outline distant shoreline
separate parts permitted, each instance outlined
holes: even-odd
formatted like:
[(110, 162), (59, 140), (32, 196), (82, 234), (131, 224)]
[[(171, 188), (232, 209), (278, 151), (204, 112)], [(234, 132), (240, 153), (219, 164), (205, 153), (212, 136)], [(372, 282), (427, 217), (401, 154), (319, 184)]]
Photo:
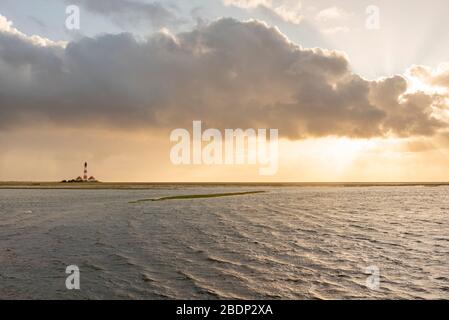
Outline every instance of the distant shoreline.
[(198, 182), (111, 182), (91, 183), (87, 182), (81, 183), (40, 182), (0, 182), (0, 189), (51, 189), (74, 190), (84, 190), (88, 189), (101, 190), (107, 189), (130, 190), (141, 190), (162, 188), (171, 187), (193, 187), (197, 186), (218, 187), (255, 187), (259, 186), (264, 187), (402, 187), (423, 186), (430, 187), (449, 186), (449, 182), (279, 182), (275, 183), (269, 182), (205, 182), (202, 183)]

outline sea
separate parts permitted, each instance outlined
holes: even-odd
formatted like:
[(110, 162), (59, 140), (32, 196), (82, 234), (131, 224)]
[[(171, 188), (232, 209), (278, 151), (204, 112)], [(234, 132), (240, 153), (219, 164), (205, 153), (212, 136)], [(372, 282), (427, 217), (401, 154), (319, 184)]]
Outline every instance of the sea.
[[(36, 188), (0, 189), (0, 299), (292, 299), (449, 299), (449, 186), (279, 186), (247, 185), (155, 185), (147, 188), (95, 189), (45, 189)], [(160, 201), (137, 201), (144, 199), (189, 195), (248, 192), (265, 191), (261, 193), (208, 198), (172, 199)], [(69, 265), (79, 269), (79, 289), (68, 288)]]

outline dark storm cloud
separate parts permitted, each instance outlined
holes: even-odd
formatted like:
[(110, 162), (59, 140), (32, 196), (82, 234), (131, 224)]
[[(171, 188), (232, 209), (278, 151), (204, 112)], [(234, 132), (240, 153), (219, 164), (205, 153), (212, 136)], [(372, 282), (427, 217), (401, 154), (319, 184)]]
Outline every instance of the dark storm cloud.
[(347, 58), (339, 52), (317, 49), (304, 49), (291, 42), (277, 30), (257, 21), (241, 22), (231, 19), (222, 19), (208, 25), (199, 26), (195, 30), (175, 35), (165, 32), (158, 33), (145, 41), (137, 41), (131, 34), (111, 35), (84, 39), (70, 43), (64, 48), (57, 46), (39, 46), (7, 32), (0, 33), (0, 129), (10, 126), (36, 125), (42, 120), (65, 126), (100, 126), (134, 128), (156, 127), (165, 128), (190, 127), (193, 120), (201, 120), (211, 127), (226, 128), (279, 128), (281, 135), (292, 138), (335, 135), (354, 137), (430, 135), (446, 124), (432, 117), (431, 110), (435, 107), (433, 97), (422, 93), (406, 94), (407, 84), (403, 77), (397, 76), (376, 81), (367, 81), (351, 72)]
[(405, 137), (413, 135), (432, 135), (439, 129), (448, 125), (432, 117), (432, 108), (444, 108), (438, 95), (431, 95), (421, 92), (411, 93), (407, 93), (407, 81), (399, 75), (379, 81), (375, 81), (371, 82), (370, 100), (377, 106), (387, 114), (380, 125), (383, 131), (392, 132), (398, 136)]

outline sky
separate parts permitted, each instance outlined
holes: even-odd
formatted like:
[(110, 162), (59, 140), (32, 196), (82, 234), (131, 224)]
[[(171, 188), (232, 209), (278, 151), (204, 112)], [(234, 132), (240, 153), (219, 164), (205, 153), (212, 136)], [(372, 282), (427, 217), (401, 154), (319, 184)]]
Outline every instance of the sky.
[[(56, 181), (81, 175), (84, 161), (88, 161), (90, 173), (102, 181), (207, 182), (283, 181), (287, 182), (382, 181), (449, 181), (448, 91), (449, 87), (449, 22), (444, 15), (449, 6), (446, 0), (421, 1), (307, 0), (195, 0), (191, 1), (115, 0), (2, 0), (0, 6), (0, 181)], [(258, 165), (188, 164), (176, 165), (169, 156), (174, 144), (169, 134), (178, 127), (192, 132), (192, 121), (202, 121), (204, 128), (228, 129), (271, 128), (279, 131), (279, 165), (275, 174), (261, 176)], [(79, 9), (79, 28), (68, 28), (67, 20), (72, 22), (73, 6)]]

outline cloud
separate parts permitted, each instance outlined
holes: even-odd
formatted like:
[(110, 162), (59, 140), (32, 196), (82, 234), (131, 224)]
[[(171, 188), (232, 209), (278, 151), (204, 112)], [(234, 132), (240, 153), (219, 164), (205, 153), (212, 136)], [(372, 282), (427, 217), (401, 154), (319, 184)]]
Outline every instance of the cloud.
[(334, 6), (322, 10), (318, 12), (315, 16), (315, 20), (324, 34), (332, 35), (340, 33), (346, 33), (350, 31), (350, 28), (347, 26), (341, 25), (341, 22), (346, 20), (352, 15), (341, 8)]
[(294, 0), (223, 0), (223, 3), (227, 6), (234, 6), (239, 8), (252, 10), (253, 9), (262, 9), (267, 10), (281, 19), (286, 22), (294, 24), (298, 24), (302, 22), (303, 17), (301, 13), (302, 6), (300, 1)]
[(233, 6), (245, 9), (252, 9), (256, 8), (261, 5), (266, 6), (271, 6), (271, 0), (223, 0), (223, 3), (227, 6)]
[(133, 129), (158, 128), (169, 129), (190, 127), (193, 120), (202, 120), (208, 127), (225, 128), (279, 128), (281, 135), (292, 139), (327, 136), (366, 137), (431, 135), (448, 125), (434, 115), (434, 110), (444, 108), (433, 95), (417, 92), (409, 94), (407, 80), (400, 75), (375, 81), (368, 81), (350, 71), (348, 58), (340, 52), (321, 49), (305, 49), (287, 39), (278, 29), (257, 21), (240, 22), (232, 19), (221, 19), (210, 24), (198, 26), (193, 31), (173, 34), (166, 30), (156, 33), (145, 41), (136, 40), (131, 34), (105, 35), (94, 38), (85, 38), (69, 43), (66, 47), (37, 45), (19, 35), (0, 31), (0, 130), (23, 126), (36, 126), (47, 122), (64, 127), (99, 127)]
[(156, 28), (168, 26), (172, 25), (176, 25), (182, 22), (171, 9), (170, 9), (158, 2), (149, 3), (130, 0), (66, 0), (67, 3), (79, 5), (96, 14), (103, 15), (112, 19), (113, 22), (121, 27), (128, 25), (136, 26), (141, 25), (150, 25)]
[(21, 32), (17, 29), (13, 27), (13, 22), (8, 20), (5, 16), (0, 15), (0, 32), (8, 36), (16, 38), (33, 45), (39, 46), (43, 47), (58, 46), (62, 47), (66, 45), (66, 43), (61, 41), (59, 42), (52, 41), (52, 40), (35, 35), (29, 36)]
[(291, 0), (290, 2), (286, 2), (279, 5), (271, 8), (274, 12), (275, 13), (285, 21), (290, 23), (297, 24), (301, 23), (303, 17), (301, 13), (301, 9), (302, 7), (300, 2), (296, 1), (292, 3)]
[(405, 78), (398, 76), (372, 82), (370, 94), (370, 100), (386, 113), (386, 115), (381, 124), (382, 131), (394, 132), (395, 136), (404, 137), (418, 135), (427, 136), (435, 134), (438, 130), (447, 127), (447, 124), (432, 115), (433, 108), (443, 108), (438, 97), (421, 92), (407, 93), (408, 86)]
[(435, 86), (443, 88), (449, 89), (449, 64), (441, 64), (441, 65), (434, 69), (425, 66), (417, 65), (410, 68), (408, 72), (411, 76), (416, 78), (431, 86)]
[(340, 20), (348, 18), (351, 15), (344, 10), (340, 8), (334, 6), (322, 10), (318, 12), (316, 16), (316, 20), (323, 22), (326, 22), (332, 20)]

